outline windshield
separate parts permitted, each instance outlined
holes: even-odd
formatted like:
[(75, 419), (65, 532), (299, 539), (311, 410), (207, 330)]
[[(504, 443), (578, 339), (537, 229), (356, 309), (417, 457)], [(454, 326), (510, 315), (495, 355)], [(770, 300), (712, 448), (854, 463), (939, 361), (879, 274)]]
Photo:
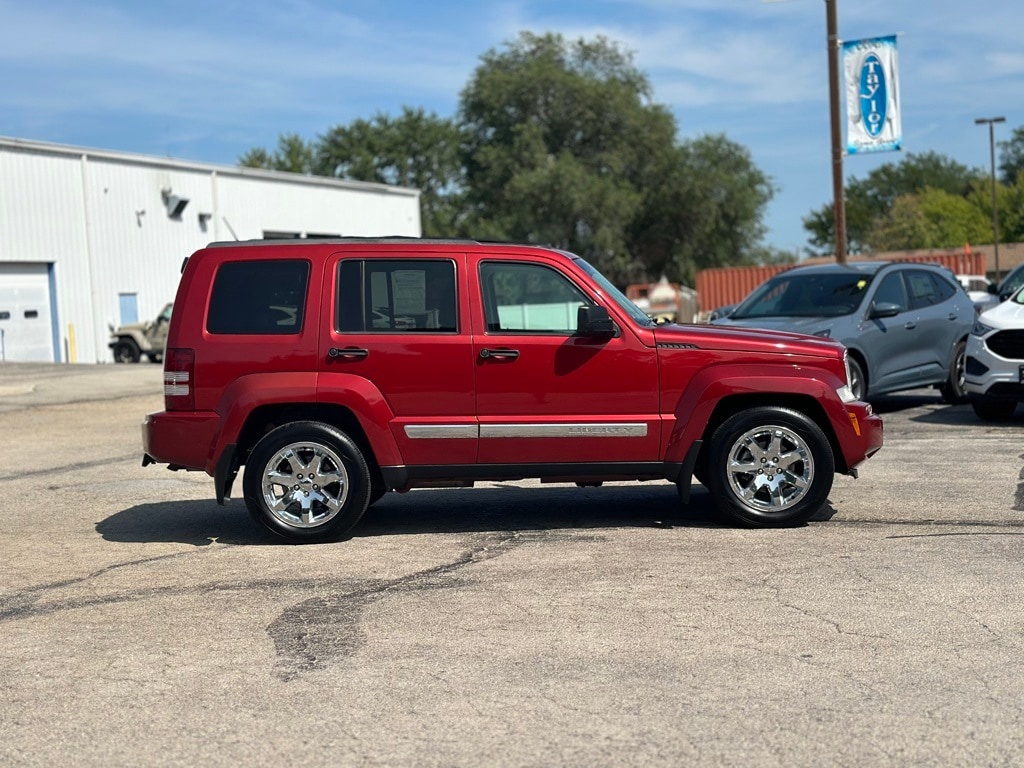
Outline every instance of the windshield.
[(1006, 295), (1018, 290), (1024, 283), (1024, 265), (1019, 265), (1012, 270), (1004, 279), (998, 290), (999, 295)]
[(579, 257), (575, 263), (598, 284), (608, 297), (612, 300), (640, 326), (653, 326), (657, 323), (629, 299), (597, 270), (583, 259)]
[(736, 308), (729, 318), (798, 317), (836, 317), (852, 313), (857, 309), (871, 280), (872, 275), (843, 273), (839, 274), (784, 274), (768, 281), (758, 288)]

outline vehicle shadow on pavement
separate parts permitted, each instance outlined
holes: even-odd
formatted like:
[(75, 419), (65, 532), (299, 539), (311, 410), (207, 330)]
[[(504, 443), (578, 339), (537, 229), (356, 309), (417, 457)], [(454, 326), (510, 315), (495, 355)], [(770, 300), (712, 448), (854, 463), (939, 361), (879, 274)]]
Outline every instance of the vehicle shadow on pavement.
[(450, 489), (443, 491), (417, 490), (404, 494), (389, 494), (369, 510), (353, 533), (354, 537), (403, 534), (483, 532), (513, 530), (590, 529), (632, 527), (722, 527), (726, 525), (718, 515), (704, 489), (695, 485), (689, 505), (681, 506), (674, 485), (660, 484), (580, 488), (573, 486), (522, 487), (510, 484), (471, 488)]
[(149, 503), (133, 506), (112, 515), (96, 524), (96, 531), (107, 541), (122, 543), (182, 543), (197, 546), (208, 546), (215, 543), (242, 545), (264, 545), (281, 543), (280, 539), (256, 523), (250, 516), (241, 500), (228, 501), (223, 508), (212, 499)]
[(979, 418), (968, 403), (968, 405), (947, 405), (941, 408), (937, 408), (911, 417), (910, 421), (917, 423), (975, 427), (982, 426), (993, 429), (1018, 428), (1024, 423), (1018, 418), (995, 421), (986, 421)]
[[(719, 515), (706, 489), (695, 482), (689, 504), (681, 507), (674, 486), (663, 484), (578, 488), (573, 486), (521, 487), (509, 484), (471, 488), (415, 490), (406, 494), (390, 493), (368, 510), (350, 536), (354, 538), (383, 536), (531, 530), (585, 530), (623, 528), (732, 528), (732, 524)], [(263, 545), (284, 543), (250, 518), (242, 500), (231, 500), (222, 508), (211, 500), (190, 500), (140, 504), (115, 513), (96, 525), (96, 530), (106, 541), (122, 543), (181, 543), (204, 547), (216, 543), (238, 545)], [(836, 511), (828, 504), (811, 520), (819, 522), (829, 520)]]
[(1022, 409), (1018, 408), (1016, 417), (1000, 421), (982, 421), (974, 412), (969, 403), (951, 404), (945, 403), (940, 396), (913, 392), (908, 394), (885, 395), (871, 401), (874, 411), (881, 415), (914, 409), (924, 409), (922, 413), (908, 417), (911, 422), (930, 424), (976, 426), (983, 425), (995, 428), (1021, 426), (1022, 422), (1019, 416)]

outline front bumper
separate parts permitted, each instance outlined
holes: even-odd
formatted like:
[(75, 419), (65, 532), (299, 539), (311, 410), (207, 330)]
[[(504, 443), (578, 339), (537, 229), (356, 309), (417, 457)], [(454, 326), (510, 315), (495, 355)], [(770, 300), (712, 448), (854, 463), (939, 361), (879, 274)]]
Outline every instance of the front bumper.
[(1011, 359), (996, 354), (985, 344), (985, 339), (995, 334), (989, 334), (985, 337), (969, 336), (966, 352), (965, 390), (970, 394), (1012, 400), (1024, 401), (1024, 359)]
[(871, 405), (860, 400), (844, 404), (848, 423), (836, 425), (836, 432), (847, 468), (847, 474), (857, 476), (857, 466), (875, 454), (883, 446), (883, 420), (875, 414)]

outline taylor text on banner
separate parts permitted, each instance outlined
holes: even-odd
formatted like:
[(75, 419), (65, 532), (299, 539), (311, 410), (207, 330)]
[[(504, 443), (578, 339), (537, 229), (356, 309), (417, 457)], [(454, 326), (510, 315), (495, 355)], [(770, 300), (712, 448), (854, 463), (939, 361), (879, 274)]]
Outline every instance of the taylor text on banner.
[(847, 153), (851, 154), (864, 152), (898, 150), (901, 146), (902, 134), (898, 77), (898, 63), (896, 35), (843, 42), (842, 53), (847, 113)]

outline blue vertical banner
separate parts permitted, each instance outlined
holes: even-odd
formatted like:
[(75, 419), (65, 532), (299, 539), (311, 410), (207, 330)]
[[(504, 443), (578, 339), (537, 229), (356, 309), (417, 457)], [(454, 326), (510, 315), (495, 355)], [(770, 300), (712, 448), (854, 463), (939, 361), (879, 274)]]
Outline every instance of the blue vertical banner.
[(895, 35), (842, 42), (842, 61), (844, 74), (847, 115), (847, 141), (846, 150), (848, 154), (897, 150), (901, 148), (902, 136), (898, 74), (897, 42)]

